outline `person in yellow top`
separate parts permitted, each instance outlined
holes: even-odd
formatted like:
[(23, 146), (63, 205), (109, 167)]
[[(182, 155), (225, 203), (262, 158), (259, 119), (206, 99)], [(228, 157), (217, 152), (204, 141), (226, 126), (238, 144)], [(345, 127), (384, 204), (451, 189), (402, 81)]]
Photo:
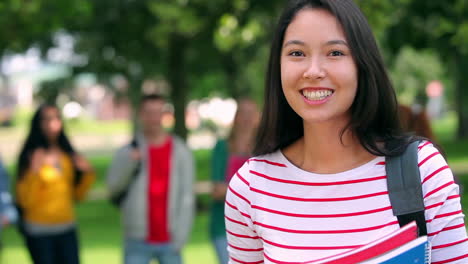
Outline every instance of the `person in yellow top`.
[(45, 104), (38, 108), (32, 119), (30, 130), (19, 156), (16, 186), (16, 199), (21, 213), (20, 228), (32, 260), (34, 264), (56, 264), (60, 263), (79, 264), (79, 253), (74, 208), (75, 202), (84, 199), (95, 178), (95, 173), (89, 162), (81, 155), (76, 152), (65, 134), (59, 110), (55, 105)]

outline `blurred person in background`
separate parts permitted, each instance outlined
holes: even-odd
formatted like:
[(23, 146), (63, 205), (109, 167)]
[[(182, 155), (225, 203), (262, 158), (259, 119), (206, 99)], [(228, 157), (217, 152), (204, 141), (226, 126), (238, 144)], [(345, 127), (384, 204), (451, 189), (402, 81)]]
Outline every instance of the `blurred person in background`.
[[(2, 231), (7, 225), (14, 224), (17, 218), (17, 213), (16, 209), (13, 204), (11, 196), (9, 190), (9, 177), (1, 159), (0, 160), (0, 231)], [(1, 243), (0, 248), (1, 250)]]
[(225, 198), (229, 182), (232, 177), (251, 156), (259, 120), (259, 113), (257, 105), (253, 100), (245, 98), (238, 100), (237, 109), (229, 137), (225, 139), (218, 140), (212, 153), (211, 179), (213, 183), (211, 211), (210, 218), (210, 236), (216, 251), (217, 256), (220, 264), (227, 264), (229, 260), (229, 256), (227, 250), (227, 241), (224, 217), (224, 210)]
[(182, 263), (181, 250), (188, 239), (191, 229), (194, 213), (194, 194), (193, 190), (194, 172), (194, 163), (191, 151), (186, 146), (182, 139), (165, 131), (161, 123), (167, 102), (162, 96), (155, 94), (146, 95), (141, 99), (138, 114), (141, 129), (131, 143), (118, 149), (113, 159), (107, 174), (107, 184), (111, 198), (119, 193), (126, 193), (120, 204), (124, 231), (124, 264), (149, 264), (152, 259), (157, 259), (160, 264), (177, 264)]
[(401, 104), (399, 104), (399, 114), (401, 125), (403, 130), (407, 132), (412, 132), (419, 136), (422, 136), (426, 138), (431, 140), (431, 142), (437, 142), (435, 137), (432, 129), (430, 120), (423, 106), (419, 104), (414, 104), (413, 106), (409, 106)]
[(76, 218), (74, 208), (76, 202), (84, 199), (95, 178), (95, 173), (89, 162), (81, 155), (76, 152), (64, 131), (59, 109), (54, 104), (44, 104), (38, 108), (32, 119), (29, 133), (20, 153), (18, 163), (16, 189), (16, 198), (21, 214), (20, 229), (34, 264), (79, 264), (79, 249)]

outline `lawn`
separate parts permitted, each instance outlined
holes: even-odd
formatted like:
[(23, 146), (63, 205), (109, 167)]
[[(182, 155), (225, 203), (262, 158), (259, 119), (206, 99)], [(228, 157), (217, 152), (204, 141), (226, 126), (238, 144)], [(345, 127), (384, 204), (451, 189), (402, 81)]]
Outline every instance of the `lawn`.
[[(121, 263), (121, 239), (120, 220), (118, 211), (106, 201), (102, 200), (95, 200), (86, 202), (78, 206), (78, 211), (80, 230), (81, 256), (84, 264), (108, 264)], [(208, 238), (207, 225), (207, 213), (200, 213), (196, 218), (190, 241), (188, 245), (183, 252), (184, 260), (189, 264), (216, 264), (215, 255)], [(29, 257), (23, 246), (22, 242), (15, 229), (9, 228), (3, 233), (3, 239), (5, 246), (1, 256), (2, 264), (30, 264)]]
[[(92, 199), (77, 206), (78, 220), (80, 227), (81, 256), (84, 264), (121, 263), (121, 236), (119, 212), (105, 200), (99, 199)], [(468, 140), (453, 142), (455, 117), (451, 116), (434, 124), (434, 128), (441, 144), (445, 150), (450, 164), (465, 187), (462, 199), (465, 214), (468, 213)], [(197, 197), (199, 211), (195, 221), (191, 237), (188, 245), (182, 253), (187, 264), (216, 264), (214, 252), (208, 237), (208, 228), (206, 207), (210, 199), (206, 194)], [(20, 238), (14, 228), (9, 228), (1, 235), (5, 246), (0, 257), (1, 264), (30, 264), (29, 258)], [(104, 189), (104, 175), (110, 159), (110, 156), (94, 156), (89, 158), (97, 170), (98, 178), (92, 193), (101, 193)], [(194, 152), (197, 165), (197, 180), (207, 180), (209, 175), (210, 150), (198, 150)], [(9, 170), (14, 170), (10, 163)], [(120, 129), (123, 129), (123, 125), (119, 124)]]

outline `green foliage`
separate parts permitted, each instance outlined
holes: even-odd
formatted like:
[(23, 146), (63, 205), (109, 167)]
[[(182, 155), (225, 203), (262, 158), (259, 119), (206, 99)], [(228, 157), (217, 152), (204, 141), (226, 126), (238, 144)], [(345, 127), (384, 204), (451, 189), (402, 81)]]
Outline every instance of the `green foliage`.
[(40, 86), (42, 86), (40, 88), (35, 94), (36, 101), (40, 103), (46, 103), (44, 102), (55, 104), (57, 103), (57, 98), (62, 94), (66, 94), (70, 95), (71, 87), (72, 87), (70, 84), (69, 79), (63, 78), (64, 79), (59, 79), (47, 81), (42, 82)]
[(456, 30), (456, 32), (452, 39), (453, 44), (459, 47), (462, 53), (467, 54), (468, 54), (468, 21), (465, 21), (461, 24), (457, 25)]
[(465, 85), (468, 80), (468, 67), (466, 67), (466, 61), (468, 61), (468, 30), (466, 25), (468, 22), (468, 5), (466, 0), (433, 1), (417, 0), (407, 0), (398, 19), (394, 21), (387, 29), (385, 35), (385, 43), (392, 51), (397, 51), (408, 44), (417, 49), (432, 49), (437, 52), (444, 62), (448, 77), (453, 80), (454, 86), (454, 94), (455, 108), (458, 114), (458, 126), (457, 136), (460, 138), (468, 138), (468, 106), (466, 102), (468, 99), (468, 93), (465, 92)]
[(383, 35), (385, 30), (394, 20), (398, 19), (399, 14), (398, 10), (402, 5), (405, 0), (388, 1), (374, 0), (362, 0), (357, 2), (363, 12), (366, 16), (373, 30), (375, 35), (380, 39)]
[(14, 51), (21, 51), (29, 47), (33, 44), (37, 44), (42, 47), (48, 47), (51, 43), (52, 34), (56, 31), (64, 27), (74, 27), (86, 19), (90, 12), (90, 2), (79, 0), (62, 1), (58, 0), (36, 0), (32, 1), (10, 0), (3, 0), (0, 6), (0, 23), (2, 30), (0, 34), (0, 52), (7, 50)]
[(417, 95), (425, 94), (425, 90), (426, 86), (430, 81), (443, 79), (445, 73), (441, 62), (433, 51), (429, 50), (421, 51), (417, 51), (409, 47), (402, 48), (395, 59), (391, 72), (392, 80), (400, 101), (405, 104), (411, 105)]
[(253, 44), (264, 34), (263, 28), (261, 24), (258, 20), (249, 20), (245, 25), (240, 25), (237, 17), (231, 14), (224, 14), (219, 21), (219, 25), (214, 34), (214, 41), (217, 47), (223, 52), (232, 52), (236, 48), (244, 48), (248, 47)]
[[(247, 94), (261, 101), (263, 89), (264, 75), (272, 30), (278, 14), (284, 5), (282, 0), (261, 1), (239, 0), (171, 0), (149, 1), (121, 1), (105, 0), (93, 1), (71, 0), (67, 1), (55, 0), (5, 0), (0, 2), (0, 23), (3, 29), (0, 33), (0, 50), (5, 54), (12, 51), (22, 51), (33, 45), (41, 48), (44, 54), (53, 44), (53, 35), (59, 31), (69, 33), (77, 42), (76, 51), (87, 57), (89, 64), (74, 68), (74, 74), (89, 72), (96, 74), (100, 83), (112, 84), (111, 79), (117, 75), (125, 77), (130, 85), (122, 94), (134, 104), (141, 93), (140, 86), (144, 79), (157, 77), (169, 82), (170, 96), (177, 100), (175, 106), (177, 116), (175, 130), (184, 135), (184, 124), (182, 116), (188, 99), (196, 99), (214, 94), (236, 97)], [(462, 76), (467, 76), (465, 67), (457, 67), (456, 58), (463, 62), (468, 55), (468, 5), (466, 0), (431, 1), (423, 0), (357, 0), (358, 4), (366, 15), (391, 64), (396, 65), (392, 71), (397, 88), (408, 102), (415, 94), (411, 89), (421, 89), (431, 73), (439, 79), (442, 74), (444, 83), (453, 83), (459, 95), (451, 97), (460, 99), (458, 111), (468, 120), (468, 108), (462, 103), (468, 100), (462, 93), (461, 84), (466, 83)], [(442, 59), (442, 73), (428, 52), (428, 47)], [(405, 45), (424, 50), (421, 57), (406, 50), (398, 53)], [(52, 89), (42, 89), (41, 93), (51, 93)], [(111, 85), (111, 89), (118, 90)]]
[(159, 31), (159, 36), (166, 36), (173, 32), (176, 32), (185, 36), (193, 36), (203, 29), (207, 20), (202, 18), (201, 13), (195, 8), (189, 6), (188, 1), (179, 1), (175, 4), (174, 1), (157, 1), (149, 3), (149, 7), (154, 16), (158, 18), (160, 22), (158, 25)]

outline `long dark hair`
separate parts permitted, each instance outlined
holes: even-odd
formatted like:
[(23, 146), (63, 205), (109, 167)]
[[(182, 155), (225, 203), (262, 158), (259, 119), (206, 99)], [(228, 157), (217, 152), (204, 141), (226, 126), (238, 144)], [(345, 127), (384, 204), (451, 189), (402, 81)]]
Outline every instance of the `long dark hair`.
[[(58, 109), (55, 105), (51, 104), (44, 104), (39, 106), (32, 118), (29, 132), (21, 151), (18, 159), (17, 176), (17, 180), (21, 180), (25, 173), (29, 166), (30, 168), (32, 155), (35, 150), (39, 148), (49, 149), (51, 147), (51, 143), (48, 139), (43, 130), (41, 124), (42, 119), (44, 110), (48, 108), (53, 108)], [(57, 139), (57, 143), (60, 150), (72, 157), (75, 155), (75, 151), (69, 140), (66, 135), (63, 126), (62, 127)], [(76, 168), (74, 164), (75, 176), (75, 180), (81, 176), (82, 172)]]
[(317, 8), (325, 10), (333, 14), (342, 27), (353, 58), (358, 70), (358, 85), (356, 97), (351, 107), (351, 120), (343, 130), (341, 136), (348, 128), (352, 131), (366, 150), (375, 155), (382, 156), (393, 156), (401, 153), (409, 142), (418, 139), (414, 137), (404, 136), (401, 131), (398, 115), (396, 95), (386, 71), (380, 52), (370, 27), (365, 17), (352, 0), (290, 0), (287, 4), (285, 9), (280, 17), (272, 43), (265, 86), (265, 93), (263, 113), (254, 150), (255, 156), (270, 153), (287, 146), (303, 136), (303, 120), (289, 105), (282, 91), (280, 62), (282, 45), (284, 38), (285, 31), (298, 12), (306, 8)]

